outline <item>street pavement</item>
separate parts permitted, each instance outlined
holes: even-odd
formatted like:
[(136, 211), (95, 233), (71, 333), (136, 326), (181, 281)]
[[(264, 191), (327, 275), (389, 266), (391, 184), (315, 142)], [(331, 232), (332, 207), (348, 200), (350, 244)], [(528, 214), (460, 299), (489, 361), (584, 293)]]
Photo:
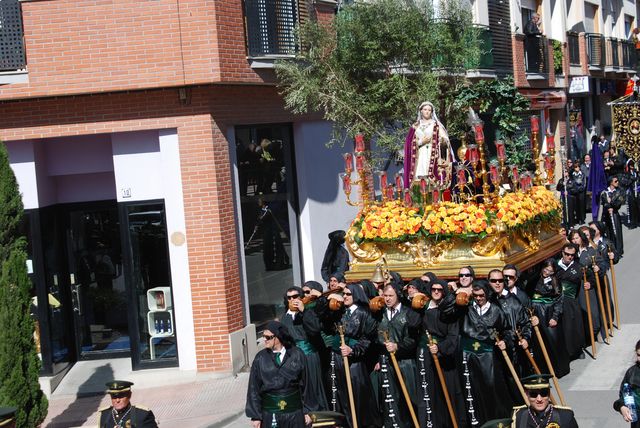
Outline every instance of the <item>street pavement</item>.
[[(109, 404), (108, 397), (104, 396), (104, 383), (114, 378), (131, 380), (135, 383), (132, 402), (152, 408), (161, 427), (178, 426), (182, 428), (230, 428), (249, 427), (250, 423), (243, 414), (248, 378), (248, 373), (240, 373), (236, 376), (201, 373), (171, 369), (132, 371), (129, 359), (115, 359), (107, 361), (87, 361), (77, 363), (50, 398), (49, 415), (42, 426), (55, 428), (88, 427), (97, 427), (97, 409)], [(615, 268), (619, 298), (621, 322), (609, 344), (597, 343), (597, 359), (592, 359), (588, 354), (585, 359), (572, 362), (571, 373), (560, 380), (561, 388), (568, 405), (574, 409), (581, 428), (620, 428), (629, 426), (612, 408), (612, 403), (617, 397), (619, 384), (626, 369), (634, 363), (634, 345), (640, 338), (640, 311), (636, 308), (640, 298), (640, 290), (636, 285), (640, 270), (638, 264), (640, 257), (640, 228), (633, 230), (624, 228), (625, 256)]]

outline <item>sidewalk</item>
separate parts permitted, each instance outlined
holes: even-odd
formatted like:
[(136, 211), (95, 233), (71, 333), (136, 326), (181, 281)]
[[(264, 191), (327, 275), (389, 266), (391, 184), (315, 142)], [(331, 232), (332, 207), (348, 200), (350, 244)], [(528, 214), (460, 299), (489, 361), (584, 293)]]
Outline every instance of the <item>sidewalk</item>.
[(148, 370), (132, 372), (129, 358), (109, 360), (79, 362), (73, 367), (53, 394), (49, 401), (49, 412), (42, 426), (54, 428), (87, 427), (98, 427), (98, 409), (110, 405), (109, 397), (104, 394), (106, 382), (113, 379), (122, 379), (134, 382), (132, 402), (152, 409), (161, 427), (200, 428), (223, 427), (243, 414), (249, 373), (240, 373), (236, 376), (201, 373), (171, 369)]

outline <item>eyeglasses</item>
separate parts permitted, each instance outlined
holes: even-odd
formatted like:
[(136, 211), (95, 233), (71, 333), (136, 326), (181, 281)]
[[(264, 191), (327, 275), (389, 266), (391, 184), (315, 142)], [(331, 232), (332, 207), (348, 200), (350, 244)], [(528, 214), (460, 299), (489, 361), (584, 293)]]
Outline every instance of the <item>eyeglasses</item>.
[(290, 300), (296, 299), (300, 297), (299, 293), (294, 295), (287, 295), (287, 299)]
[(269, 341), (275, 338), (275, 335), (265, 335), (261, 336), (266, 340), (264, 341)]
[(504, 279), (500, 278), (501, 279), (493, 278), (488, 280), (491, 282), (489, 283), (503, 283), (504, 281)]
[(564, 255), (568, 257), (575, 257), (575, 253), (568, 253), (564, 251), (562, 252), (563, 254)]
[(480, 294), (475, 294), (474, 292), (473, 297), (476, 298), (485, 298), (485, 294), (484, 293)]
[(505, 279), (510, 280), (515, 280), (516, 278), (516, 276), (514, 275), (506, 275), (505, 273), (504, 277)]
[(343, 292), (343, 296), (352, 296), (352, 293), (350, 292)]
[(459, 273), (459, 278), (468, 277), (472, 277), (472, 274), (470, 273)]
[(544, 398), (548, 397), (550, 393), (550, 391), (547, 387), (542, 389), (528, 390), (527, 392), (529, 397), (531, 398), (535, 398), (539, 395)]

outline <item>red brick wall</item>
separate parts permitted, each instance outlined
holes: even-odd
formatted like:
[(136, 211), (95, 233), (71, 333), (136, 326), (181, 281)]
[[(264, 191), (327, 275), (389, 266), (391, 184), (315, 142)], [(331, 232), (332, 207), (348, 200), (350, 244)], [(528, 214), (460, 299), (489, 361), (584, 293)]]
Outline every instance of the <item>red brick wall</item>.
[(0, 140), (18, 140), (89, 134), (155, 129), (177, 128), (179, 139), (190, 272), (195, 330), (198, 370), (227, 371), (231, 369), (227, 334), (243, 327), (243, 303), (240, 297), (240, 268), (234, 231), (236, 229), (228, 145), (225, 135), (228, 127), (238, 124), (279, 123), (295, 120), (285, 109), (275, 87), (222, 86), (194, 87), (189, 105), (180, 104), (177, 89), (170, 89), (0, 102)]
[(552, 87), (555, 85), (555, 75), (553, 67), (553, 48), (550, 39), (547, 39), (547, 54), (548, 74), (548, 78), (543, 80), (528, 80), (527, 77), (525, 61), (525, 45), (524, 47), (525, 35), (512, 35), (513, 62), (514, 74), (514, 82), (516, 87), (523, 88), (537, 87), (535, 88)]
[[(22, 3), (29, 83), (0, 86), (0, 100), (30, 97), (88, 93), (178, 86), (219, 82), (262, 83), (273, 80), (273, 71), (258, 73), (250, 68), (246, 56), (242, 0), (213, 1), (209, 0), (114, 0), (58, 0), (54, 1), (27, 1)], [(328, 10), (320, 10), (317, 17), (322, 20), (331, 15)]]

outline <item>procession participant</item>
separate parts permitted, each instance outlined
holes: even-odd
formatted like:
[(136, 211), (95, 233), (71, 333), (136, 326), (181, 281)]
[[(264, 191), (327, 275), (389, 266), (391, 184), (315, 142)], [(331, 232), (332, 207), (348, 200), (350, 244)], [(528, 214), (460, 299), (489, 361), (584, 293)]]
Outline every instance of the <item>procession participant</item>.
[(518, 282), (520, 278), (520, 271), (514, 264), (508, 264), (503, 267), (502, 271), (505, 281), (506, 286), (508, 291), (516, 297), (524, 308), (527, 309), (531, 307), (531, 300), (524, 290), (519, 287)]
[(508, 415), (512, 406), (512, 400), (507, 386), (504, 381), (505, 376), (502, 369), (502, 363), (498, 363), (501, 356), (493, 350), (496, 345), (502, 350), (506, 350), (506, 345), (503, 339), (496, 342), (495, 334), (502, 335), (509, 329), (508, 322), (503, 312), (499, 306), (491, 303), (492, 290), (487, 281), (483, 280), (475, 280), (472, 286), (472, 303), (465, 305), (447, 298), (441, 303), (442, 310), (447, 312), (447, 319), (450, 319), (452, 312), (460, 323), (460, 351), (458, 355), (458, 370), (461, 377), (462, 387), (466, 392), (466, 409), (468, 421), (472, 425), (481, 424), (489, 420)]
[[(640, 419), (637, 413), (640, 406), (640, 341), (638, 341), (635, 346), (635, 364), (627, 370), (620, 384), (619, 398), (613, 403), (614, 410), (620, 413), (626, 422), (631, 422), (631, 428), (640, 428)], [(633, 395), (636, 408), (636, 422), (632, 422), (632, 415), (630, 410), (625, 403), (623, 394), (625, 384), (628, 384), (630, 390), (629, 392)]]
[(257, 353), (252, 364), (248, 386), (245, 413), (249, 417), (254, 428), (263, 428), (271, 426), (298, 428), (311, 423), (311, 419), (308, 414), (310, 410), (306, 405), (305, 388), (306, 378), (304, 353), (294, 345), (294, 341), (287, 328), (278, 321), (269, 321), (263, 333), (266, 348)]
[[(565, 348), (570, 359), (584, 358), (583, 349), (586, 345), (585, 338), (585, 328), (583, 322), (583, 315), (579, 299), (583, 285), (582, 265), (570, 254), (579, 252), (577, 246), (571, 243), (564, 244), (561, 258), (558, 260), (555, 268), (556, 272), (556, 277), (562, 288), (563, 300), (563, 305), (562, 318)], [(575, 235), (574, 231), (569, 235)]]
[[(576, 259), (583, 268), (586, 268), (586, 276), (587, 280), (583, 285), (585, 293), (589, 292), (592, 318), (592, 323), (591, 327), (597, 341), (598, 333), (604, 339), (606, 336), (604, 330), (606, 325), (604, 315), (600, 313), (599, 299), (603, 297), (597, 294), (595, 275), (600, 271), (602, 263), (602, 259), (590, 242), (589, 238), (580, 230), (574, 230), (570, 235), (571, 242), (578, 247)], [(582, 292), (579, 296), (579, 302), (583, 312), (583, 323), (585, 330), (585, 338), (590, 336), (588, 328), (589, 328), (586, 303), (586, 298)], [(595, 258), (596, 264), (591, 263)]]
[(115, 380), (110, 382), (106, 383), (107, 391), (111, 398), (111, 406), (99, 409), (99, 428), (122, 428), (127, 427), (150, 428), (157, 428), (157, 423), (154, 415), (152, 411), (144, 407), (130, 404), (132, 394), (131, 390), (132, 382), (126, 381)]
[(573, 187), (570, 191), (575, 200), (574, 211), (575, 209), (574, 218), (576, 224), (580, 224), (584, 223), (586, 216), (586, 203), (585, 199), (586, 179), (581, 169), (579, 161), (577, 160), (573, 163), (573, 168), (570, 173), (573, 183)]
[[(598, 268), (597, 273), (600, 284), (600, 292), (604, 307), (606, 307), (607, 298), (610, 302), (610, 310), (613, 318), (614, 307), (613, 307), (611, 287), (606, 278), (606, 274), (610, 267), (608, 251), (600, 248), (595, 242), (596, 233), (595, 230), (585, 225), (580, 227), (580, 229), (586, 236), (589, 242), (589, 246), (595, 250), (596, 254), (594, 260)], [(612, 252), (615, 252), (612, 245)], [(608, 292), (608, 297), (604, 294)]]
[[(506, 332), (504, 338), (507, 345), (508, 354), (519, 376), (521, 377), (530, 372), (529, 363), (524, 352), (528, 352), (529, 343), (531, 340), (532, 328), (529, 316), (527, 312), (518, 299), (505, 288), (504, 279), (504, 275), (500, 269), (494, 269), (489, 272), (488, 277), (490, 285), (494, 292), (494, 299), (499, 305), (503, 311), (510, 326), (510, 330)], [(515, 402), (521, 401), (521, 397), (513, 380), (509, 375), (508, 377), (511, 387), (512, 396)]]
[(284, 303), (287, 308), (280, 321), (287, 329), (298, 347), (305, 354), (305, 374), (306, 378), (304, 395), (306, 407), (312, 411), (327, 410), (328, 408), (323, 382), (321, 358), (319, 352), (322, 348), (321, 325), (318, 316), (312, 308), (307, 309), (302, 299), (305, 292), (301, 287), (289, 287), (286, 292)]
[(456, 308), (456, 301), (465, 306), (470, 301), (472, 294), (472, 284), (475, 279), (475, 272), (471, 266), (465, 266), (459, 269), (458, 278), (458, 282), (449, 282), (448, 285), (452, 292), (443, 298), (443, 301), (440, 307), (441, 315), (444, 322), (455, 322), (459, 320)]
[(472, 284), (475, 279), (475, 272), (471, 266), (465, 266), (459, 269), (458, 278), (457, 282), (453, 281), (448, 283), (451, 288), (457, 294), (459, 289), (463, 288), (468, 295), (471, 291)]
[(373, 388), (371, 382), (367, 365), (367, 360), (371, 345), (377, 333), (377, 325), (369, 311), (368, 300), (360, 284), (348, 284), (343, 293), (344, 305), (339, 322), (344, 329), (345, 346), (341, 345), (341, 341), (335, 324), (324, 324), (330, 328), (326, 332), (332, 335), (332, 344), (329, 369), (327, 373), (327, 391), (329, 399), (329, 409), (346, 415), (350, 426), (353, 426), (343, 357), (348, 357), (357, 421), (359, 426), (381, 426), (381, 421), (377, 404), (372, 393)]
[(607, 261), (605, 264), (607, 272), (610, 266), (608, 261), (612, 259), (614, 264), (618, 263), (620, 259), (620, 255), (615, 250), (615, 248), (611, 240), (604, 236), (606, 228), (603, 222), (599, 221), (593, 221), (589, 223), (589, 227), (594, 233), (593, 241), (597, 248), (598, 252), (603, 259)]
[(377, 350), (378, 360), (372, 375), (374, 386), (374, 392), (378, 397), (378, 401), (381, 405), (380, 409), (384, 419), (384, 426), (410, 427), (412, 422), (408, 405), (402, 391), (399, 379), (391, 359), (391, 354), (394, 353), (414, 410), (418, 402), (418, 387), (416, 363), (415, 359), (418, 336), (418, 331), (421, 321), (417, 313), (401, 302), (402, 290), (397, 283), (393, 282), (384, 287), (383, 293), (386, 309), (380, 312), (380, 317)]
[(628, 223), (630, 228), (634, 228), (640, 224), (640, 211), (638, 195), (638, 186), (640, 183), (640, 176), (637, 171), (633, 159), (627, 159), (624, 173), (620, 175), (620, 178), (623, 190), (626, 196), (626, 202), (628, 209)]
[(344, 247), (346, 232), (343, 230), (336, 230), (328, 234), (329, 242), (326, 248), (321, 267), (321, 276), (325, 282), (329, 282), (331, 273), (343, 273), (349, 269), (349, 253)]
[[(555, 275), (556, 263), (554, 259), (547, 259), (542, 263), (540, 276), (535, 286), (532, 302), (532, 308), (536, 318), (532, 320), (532, 325), (538, 325), (552, 365), (558, 378), (569, 373), (569, 357), (563, 345), (564, 339), (564, 334), (561, 322), (562, 312), (562, 289)], [(535, 341), (532, 347), (536, 356), (542, 356), (542, 346)], [(575, 249), (564, 248), (567, 257), (576, 257), (568, 254), (575, 254)], [(539, 365), (545, 361), (537, 361)]]
[[(445, 296), (450, 293), (447, 281), (436, 279), (427, 285), (427, 294), (431, 297), (422, 317), (422, 330), (418, 350), (417, 360), (422, 399), (418, 416), (421, 427), (430, 426), (437, 428), (452, 426), (444, 395), (444, 391), (437, 373), (433, 355), (437, 356), (442, 370), (445, 383), (457, 420), (458, 426), (467, 426), (464, 398), (456, 366), (456, 355), (459, 336), (459, 327), (457, 323), (445, 323), (440, 318), (439, 306)], [(433, 344), (429, 343), (426, 331), (430, 334)]]
[(539, 428), (544, 427), (579, 428), (573, 412), (570, 408), (551, 404), (550, 399), (550, 387), (549, 379), (553, 376), (548, 374), (541, 374), (527, 377), (522, 380), (523, 385), (527, 392), (529, 401), (528, 405), (514, 408), (512, 419), (514, 428)]
[(335, 272), (330, 275), (329, 279), (328, 288), (329, 290), (338, 292), (344, 289), (346, 285), (346, 280), (344, 274), (340, 272)]
[[(563, 207), (563, 211), (562, 222), (565, 229), (571, 228), (576, 222), (576, 203), (574, 194), (575, 192), (574, 188), (575, 186), (571, 174), (570, 175), (571, 166), (568, 164), (567, 169), (563, 171), (563, 176), (561, 177), (556, 185), (556, 190), (560, 191), (560, 197)], [(569, 164), (570, 160), (566, 162)]]
[(617, 176), (610, 176), (607, 182), (608, 186), (600, 195), (600, 202), (603, 207), (601, 219), (606, 225), (608, 232), (608, 238), (611, 239), (617, 251), (620, 255), (624, 255), (622, 229), (619, 211), (620, 207), (625, 203), (624, 194), (618, 189), (619, 183)]

